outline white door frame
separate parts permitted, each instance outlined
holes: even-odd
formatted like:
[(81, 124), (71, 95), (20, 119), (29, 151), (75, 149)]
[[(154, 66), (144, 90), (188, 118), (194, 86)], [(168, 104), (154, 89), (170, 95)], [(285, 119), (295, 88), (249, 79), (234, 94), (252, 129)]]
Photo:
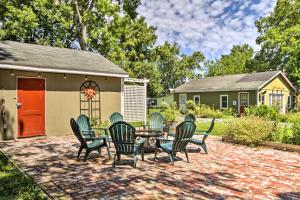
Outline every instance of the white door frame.
[(240, 94), (243, 93), (247, 93), (248, 94), (247, 107), (249, 107), (249, 98), (250, 100), (249, 92), (238, 92), (238, 112), (240, 115), (240, 101), (241, 103), (240, 98)]

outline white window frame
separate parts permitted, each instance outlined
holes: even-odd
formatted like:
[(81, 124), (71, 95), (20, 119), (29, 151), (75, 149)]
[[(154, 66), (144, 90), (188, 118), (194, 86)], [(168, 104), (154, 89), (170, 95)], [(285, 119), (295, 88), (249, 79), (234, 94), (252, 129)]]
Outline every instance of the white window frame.
[(288, 108), (291, 109), (292, 107), (292, 96), (290, 94), (288, 97)]
[[(200, 95), (194, 95), (193, 98), (194, 103), (197, 105), (200, 105), (201, 103), (201, 99)], [(195, 98), (198, 97), (199, 98), (199, 102), (200, 103), (196, 104)]]
[[(228, 105), (229, 106), (228, 104), (228, 99), (229, 101), (228, 96), (229, 95), (220, 95), (220, 109), (228, 109)], [(222, 107), (222, 97), (226, 97), (227, 99), (227, 107)]]
[(266, 96), (264, 94), (262, 95), (261, 96), (261, 103), (262, 105), (266, 105), (266, 101), (264, 100), (266, 100)]

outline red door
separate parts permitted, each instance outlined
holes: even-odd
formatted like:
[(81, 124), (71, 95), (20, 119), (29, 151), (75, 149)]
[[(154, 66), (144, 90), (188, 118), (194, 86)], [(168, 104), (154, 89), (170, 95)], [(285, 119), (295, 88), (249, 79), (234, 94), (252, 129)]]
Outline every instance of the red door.
[(44, 135), (45, 133), (45, 79), (27, 78), (18, 78), (18, 101), (17, 105), (18, 109), (18, 137), (28, 137)]

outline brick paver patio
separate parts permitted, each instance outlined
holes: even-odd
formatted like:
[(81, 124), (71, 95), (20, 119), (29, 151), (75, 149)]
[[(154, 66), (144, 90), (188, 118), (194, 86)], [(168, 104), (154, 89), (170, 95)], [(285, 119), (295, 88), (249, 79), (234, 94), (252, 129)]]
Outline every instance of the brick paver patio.
[(179, 154), (174, 166), (170, 165), (166, 153), (160, 153), (157, 161), (152, 153), (147, 155), (144, 162), (139, 161), (137, 170), (131, 167), (131, 162), (125, 156), (125, 161), (113, 169), (111, 166), (112, 160), (108, 160), (105, 149), (102, 150), (102, 155), (92, 154), (92, 158), (85, 163), (76, 159), (78, 147), (76, 139), (71, 136), (66, 137), (55, 137), (35, 139), (26, 139), (13, 142), (1, 142), (0, 146), (3, 152), (12, 157), (16, 164), (36, 180), (48, 194), (54, 198), (97, 199), (215, 199), (300, 199), (300, 154), (263, 148), (250, 148), (245, 146), (223, 143), (217, 138), (208, 138), (209, 155), (195, 150), (196, 146), (190, 145), (190, 163), (186, 163), (184, 154)]

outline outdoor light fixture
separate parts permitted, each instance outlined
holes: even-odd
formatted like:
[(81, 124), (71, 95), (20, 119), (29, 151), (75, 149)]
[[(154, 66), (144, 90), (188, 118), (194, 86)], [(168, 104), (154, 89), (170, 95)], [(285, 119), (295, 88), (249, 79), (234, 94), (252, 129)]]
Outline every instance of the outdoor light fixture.
[(41, 77), (41, 73), (39, 73), (38, 75), (39, 79)]
[(85, 77), (86, 82), (88, 79), (87, 74)]
[(14, 76), (14, 71), (12, 69), (10, 72), (11, 77), (12, 76)]
[(64, 79), (67, 79), (67, 77), (65, 73), (64, 74)]

